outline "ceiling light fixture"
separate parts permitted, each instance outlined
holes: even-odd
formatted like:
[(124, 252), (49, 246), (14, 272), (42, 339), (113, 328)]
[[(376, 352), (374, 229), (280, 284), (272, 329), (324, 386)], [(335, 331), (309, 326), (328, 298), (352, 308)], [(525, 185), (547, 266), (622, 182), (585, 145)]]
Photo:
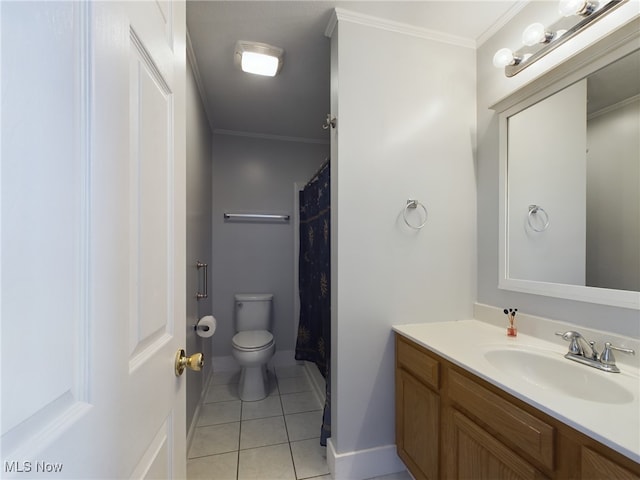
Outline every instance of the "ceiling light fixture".
[[(586, 0), (561, 0), (559, 4), (559, 11), (564, 16), (580, 15), (581, 17), (574, 26), (567, 30), (558, 30), (562, 26), (562, 18), (548, 29), (542, 23), (533, 23), (526, 28), (522, 36), (522, 41), (525, 46), (532, 47), (542, 44), (541, 48), (532, 53), (530, 48), (515, 52), (507, 48), (499, 49), (494, 56), (493, 63), (497, 68), (504, 68), (506, 77), (512, 77), (576, 35), (617, 7), (629, 0), (610, 0), (600, 7), (597, 2)], [(554, 35), (553, 30), (557, 30)]]
[(273, 77), (282, 70), (284, 50), (280, 48), (264, 43), (245, 41), (239, 41), (236, 43), (234, 59), (235, 63), (245, 72), (260, 75)]

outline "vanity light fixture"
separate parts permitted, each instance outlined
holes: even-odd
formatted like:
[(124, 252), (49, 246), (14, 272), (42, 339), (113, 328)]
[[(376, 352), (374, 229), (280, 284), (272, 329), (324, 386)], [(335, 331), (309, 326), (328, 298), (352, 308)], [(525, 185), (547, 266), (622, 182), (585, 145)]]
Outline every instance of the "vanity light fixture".
[(280, 48), (264, 43), (245, 41), (236, 42), (234, 59), (235, 63), (245, 72), (260, 75), (273, 77), (282, 70), (284, 50)]
[[(526, 46), (524, 50), (515, 52), (507, 48), (503, 48), (497, 51), (493, 58), (493, 64), (498, 68), (504, 68), (506, 77), (512, 77), (585, 29), (591, 24), (604, 16), (618, 6), (631, 0), (611, 0), (601, 6), (596, 2), (585, 0), (561, 0), (559, 6), (560, 13), (566, 18), (578, 14), (581, 18), (574, 26), (566, 30), (557, 30), (567, 20), (563, 18), (549, 28), (540, 23), (533, 23), (526, 28), (522, 36), (522, 42)], [(541, 44), (539, 49), (532, 53), (529, 47), (534, 48)]]

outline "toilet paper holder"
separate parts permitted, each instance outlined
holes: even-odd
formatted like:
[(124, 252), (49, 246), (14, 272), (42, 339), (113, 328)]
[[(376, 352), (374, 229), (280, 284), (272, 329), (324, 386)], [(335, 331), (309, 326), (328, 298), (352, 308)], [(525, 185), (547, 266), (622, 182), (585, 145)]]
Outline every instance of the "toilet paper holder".
[(216, 319), (212, 315), (208, 315), (201, 318), (197, 321), (195, 325), (192, 325), (195, 332), (197, 336), (204, 338), (209, 338), (215, 333), (217, 325)]

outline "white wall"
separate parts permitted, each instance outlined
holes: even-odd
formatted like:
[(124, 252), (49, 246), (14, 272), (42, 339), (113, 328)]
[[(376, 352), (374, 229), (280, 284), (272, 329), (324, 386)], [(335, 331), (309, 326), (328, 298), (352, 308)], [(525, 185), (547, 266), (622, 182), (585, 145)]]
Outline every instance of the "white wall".
[(213, 313), (218, 321), (218, 327), (213, 339), (214, 356), (222, 357), (231, 355), (231, 339), (234, 333), (233, 318), (233, 294), (238, 293), (274, 293), (274, 334), (277, 351), (291, 351), (295, 349), (293, 307), (294, 276), (293, 255), (293, 222), (232, 222), (223, 220), (223, 213), (260, 213), (293, 214), (294, 182), (299, 181), (306, 182), (329, 155), (329, 145), (221, 134), (213, 134), (213, 216), (212, 261), (210, 265), (210, 291)]
[(587, 286), (606, 286), (627, 290), (640, 290), (640, 144), (637, 137), (640, 130), (640, 98), (636, 97), (634, 101), (628, 102), (589, 118), (587, 126), (588, 133), (587, 222)]
[[(340, 18), (332, 36), (332, 112), (337, 118), (337, 129), (332, 132), (332, 436), (327, 456), (337, 478), (364, 478), (400, 469), (395, 452), (394, 413), (394, 349), (392, 324), (470, 319), (475, 295), (475, 243), (476, 199), (474, 153), (475, 130), (475, 73), (474, 50)], [(418, 199), (429, 211), (427, 225), (420, 231), (410, 230), (401, 217), (407, 199)]]
[(573, 53), (588, 46), (637, 14), (640, 3), (634, 1), (623, 5), (579, 35), (556, 49), (544, 58), (512, 78), (505, 77), (503, 71), (492, 66), (492, 57), (497, 49), (507, 46), (513, 48), (520, 44), (520, 36), (525, 27), (537, 19), (549, 17), (557, 7), (556, 2), (531, 2), (513, 19), (477, 50), (478, 151), (478, 302), (490, 305), (516, 307), (526, 313), (640, 338), (640, 324), (637, 310), (627, 309), (507, 291), (497, 289), (498, 271), (498, 193), (499, 163), (498, 120), (497, 114), (490, 110), (490, 106), (560, 63)]
[(186, 224), (187, 228), (186, 255), (186, 283), (187, 287), (186, 298), (186, 346), (187, 354), (202, 352), (205, 356), (205, 369), (201, 372), (193, 372), (187, 368), (187, 429), (190, 426), (211, 369), (211, 341), (197, 336), (193, 328), (198, 319), (211, 313), (210, 300), (196, 300), (195, 293), (201, 287), (202, 279), (198, 280), (198, 272), (195, 266), (197, 261), (211, 263), (211, 133), (208, 121), (197, 87), (191, 62), (187, 62), (186, 95), (186, 172), (187, 194), (186, 204), (187, 212)]

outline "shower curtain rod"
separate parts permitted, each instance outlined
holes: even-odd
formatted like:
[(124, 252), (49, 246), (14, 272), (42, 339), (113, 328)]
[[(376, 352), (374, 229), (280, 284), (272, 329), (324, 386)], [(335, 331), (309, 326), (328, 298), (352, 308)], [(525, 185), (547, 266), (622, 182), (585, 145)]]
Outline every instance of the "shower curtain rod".
[(315, 180), (316, 180), (319, 175), (325, 167), (329, 162), (331, 157), (327, 157), (322, 163), (318, 169), (317, 169), (313, 175), (305, 185), (304, 188), (305, 188), (309, 185)]

